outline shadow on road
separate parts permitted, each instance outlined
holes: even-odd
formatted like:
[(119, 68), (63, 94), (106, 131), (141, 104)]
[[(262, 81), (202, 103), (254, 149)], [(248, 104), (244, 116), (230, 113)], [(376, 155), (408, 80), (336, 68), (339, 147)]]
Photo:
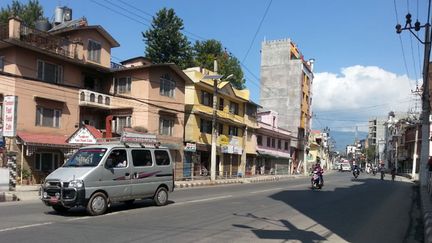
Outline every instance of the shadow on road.
[[(349, 242), (379, 242), (383, 234), (396, 242), (402, 242), (409, 227), (401, 228), (410, 218), (410, 210), (414, 185), (410, 182), (382, 180), (371, 178), (358, 178), (351, 181), (353, 184), (331, 190), (325, 188), (319, 191), (309, 189), (297, 190), (287, 190), (270, 195), (272, 199), (283, 202), (301, 213), (311, 220), (311, 226), (305, 229), (314, 227), (313, 223), (318, 224), (334, 234)], [(232, 225), (241, 228), (250, 228), (253, 233), (261, 239), (299, 240), (303, 242), (312, 242), (321, 241), (326, 239), (312, 231), (303, 230), (296, 227), (289, 218), (285, 219), (272, 220), (265, 218), (260, 218), (252, 214), (242, 216), (277, 222), (287, 230), (272, 230), (258, 229), (245, 225)]]
[(251, 218), (257, 220), (261, 220), (267, 223), (274, 224), (274, 225), (286, 227), (287, 230), (273, 230), (259, 229), (255, 228), (245, 225), (233, 224), (234, 228), (235, 227), (246, 229), (250, 229), (257, 237), (261, 239), (284, 240), (297, 240), (306, 243), (312, 243), (318, 241), (322, 241), (327, 240), (321, 236), (314, 232), (305, 230), (301, 230), (296, 227), (287, 220), (283, 219), (276, 220), (263, 217), (258, 217), (253, 214), (241, 215), (235, 214), (233, 215)]

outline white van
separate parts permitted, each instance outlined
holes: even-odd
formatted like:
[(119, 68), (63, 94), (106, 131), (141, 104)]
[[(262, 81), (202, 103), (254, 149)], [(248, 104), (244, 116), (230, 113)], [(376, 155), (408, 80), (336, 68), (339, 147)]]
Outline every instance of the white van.
[(61, 167), (57, 169), (47, 176), (40, 190), (41, 200), (48, 206), (52, 206), (55, 211), (64, 212), (72, 207), (85, 206), (90, 215), (99, 215), (105, 213), (112, 202), (124, 202), (130, 204), (136, 199), (153, 198), (157, 206), (167, 205), (168, 199), (168, 193), (174, 191), (174, 166), (168, 148), (148, 147), (141, 144), (124, 144), (118, 143), (114, 144), (93, 145), (81, 148)]

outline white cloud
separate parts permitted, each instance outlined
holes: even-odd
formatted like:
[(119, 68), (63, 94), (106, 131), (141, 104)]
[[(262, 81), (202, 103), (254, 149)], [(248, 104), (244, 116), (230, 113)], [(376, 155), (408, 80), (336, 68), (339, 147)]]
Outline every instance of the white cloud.
[(341, 69), (341, 75), (327, 72), (315, 74), (313, 86), (313, 97), (312, 108), (314, 112), (337, 110), (347, 110), (365, 107), (380, 107), (384, 111), (396, 110), (397, 111), (407, 111), (412, 102), (409, 102), (412, 97), (411, 91), (410, 82), (415, 83), (408, 79), (406, 75), (401, 76), (387, 71), (381, 68), (374, 66), (363, 66), (357, 65)]

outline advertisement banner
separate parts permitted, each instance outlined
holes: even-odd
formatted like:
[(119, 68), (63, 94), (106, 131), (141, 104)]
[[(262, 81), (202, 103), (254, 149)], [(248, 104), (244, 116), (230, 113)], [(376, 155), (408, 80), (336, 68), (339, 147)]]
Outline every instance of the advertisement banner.
[(185, 152), (196, 152), (196, 144), (194, 143), (186, 143), (186, 145), (184, 149)]
[(3, 115), (3, 136), (8, 137), (15, 137), (16, 135), (17, 112), (17, 105), (18, 97), (16, 96), (6, 96), (4, 97), (3, 108), (4, 106)]

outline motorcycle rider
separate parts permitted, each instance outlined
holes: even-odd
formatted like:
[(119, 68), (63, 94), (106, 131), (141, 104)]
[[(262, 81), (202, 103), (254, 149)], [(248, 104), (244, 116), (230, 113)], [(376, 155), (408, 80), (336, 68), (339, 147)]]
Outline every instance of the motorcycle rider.
[(323, 176), (323, 172), (324, 172), (321, 166), (320, 165), (320, 160), (318, 156), (315, 166), (314, 164), (314, 166), (312, 171), (314, 171), (312, 172), (316, 171), (320, 178), (321, 184), (324, 185)]
[(381, 180), (384, 180), (385, 170), (384, 163), (381, 163), (380, 166)]
[(354, 160), (353, 164), (353, 168), (352, 169), (354, 177), (356, 172), (357, 173), (359, 174), (360, 173), (360, 169)]

